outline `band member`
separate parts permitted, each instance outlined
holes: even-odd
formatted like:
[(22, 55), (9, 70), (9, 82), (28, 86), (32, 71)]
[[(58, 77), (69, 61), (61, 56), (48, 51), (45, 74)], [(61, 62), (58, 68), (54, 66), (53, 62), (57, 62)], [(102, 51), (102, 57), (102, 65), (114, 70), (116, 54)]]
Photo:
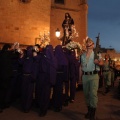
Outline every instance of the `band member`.
[(105, 93), (108, 93), (110, 91), (111, 83), (111, 72), (110, 67), (111, 69), (110, 64), (110, 58), (109, 54), (105, 54), (105, 58), (103, 68), (102, 67), (103, 71), (103, 76), (105, 89)]

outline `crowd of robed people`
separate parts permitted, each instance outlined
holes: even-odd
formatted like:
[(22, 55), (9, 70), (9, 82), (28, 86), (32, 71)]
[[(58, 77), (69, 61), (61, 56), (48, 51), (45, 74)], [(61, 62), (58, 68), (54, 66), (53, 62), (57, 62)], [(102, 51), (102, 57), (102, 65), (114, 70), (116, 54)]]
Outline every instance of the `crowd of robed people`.
[[(76, 83), (78, 79), (79, 69), (79, 63), (75, 56), (75, 52), (73, 49), (72, 51), (62, 47), (62, 45), (58, 45), (53, 49), (53, 45), (48, 45), (44, 48), (42, 50), (38, 44), (34, 46), (29, 46), (24, 49), (20, 49), (20, 47), (18, 47), (18, 44), (14, 44), (13, 47), (9, 44), (5, 44), (1, 50), (0, 53), (0, 107), (0, 112), (3, 112), (4, 109), (8, 107), (19, 98), (21, 105), (21, 110), (26, 113), (30, 111), (34, 100), (34, 103), (39, 110), (39, 115), (44, 117), (47, 113), (48, 109), (51, 105), (54, 111), (58, 112), (62, 110), (62, 105), (67, 106), (70, 102), (74, 102), (75, 96), (76, 87)], [(63, 95), (63, 88), (64, 86), (65, 91)]]

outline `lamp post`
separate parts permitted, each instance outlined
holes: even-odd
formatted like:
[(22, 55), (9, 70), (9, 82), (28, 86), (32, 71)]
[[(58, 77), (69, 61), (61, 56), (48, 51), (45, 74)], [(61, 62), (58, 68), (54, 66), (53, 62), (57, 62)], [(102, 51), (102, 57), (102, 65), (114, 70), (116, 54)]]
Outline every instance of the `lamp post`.
[(70, 40), (71, 42), (73, 38), (78, 37), (78, 33), (76, 31), (75, 26), (71, 26), (71, 29), (68, 29), (66, 26), (63, 30), (63, 35), (64, 36), (60, 37), (60, 32), (59, 28), (56, 29), (55, 34), (58, 39), (62, 41), (62, 46), (64, 46), (70, 42)]
[(60, 31), (58, 27), (55, 32), (56, 37), (59, 38), (60, 36)]
[(62, 46), (66, 45), (65, 44), (64, 42), (65, 40), (65, 31), (63, 36), (64, 37), (60, 38), (60, 31), (58, 27), (55, 32), (55, 34), (57, 38), (57, 39), (62, 41)]
[(60, 40), (62, 41), (62, 46), (66, 45), (67, 40), (68, 42), (69, 37), (66, 37), (70, 35), (67, 35), (66, 30), (64, 28), (64, 32), (62, 37), (60, 39), (60, 33), (61, 35), (59, 28), (57, 28), (55, 32), (56, 37)]

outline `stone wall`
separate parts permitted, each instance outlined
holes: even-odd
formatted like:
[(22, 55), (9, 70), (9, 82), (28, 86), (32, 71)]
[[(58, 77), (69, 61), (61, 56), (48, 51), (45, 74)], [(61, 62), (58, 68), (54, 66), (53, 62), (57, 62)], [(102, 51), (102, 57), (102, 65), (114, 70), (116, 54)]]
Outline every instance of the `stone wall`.
[(52, 0), (51, 13), (51, 22), (50, 26), (51, 36), (51, 42), (55, 44), (53, 45), (60, 44), (60, 42), (55, 36), (55, 31), (58, 27), (59, 28), (61, 32), (61, 36), (63, 36), (63, 31), (62, 26), (61, 26), (63, 21), (65, 17), (65, 13), (70, 13), (71, 17), (73, 18), (75, 23), (75, 27), (78, 33), (79, 33), (79, 37), (74, 40), (81, 43), (82, 43), (83, 39), (85, 39), (87, 35), (87, 18), (88, 8), (87, 4), (82, 4), (81, 5), (80, 0), (73, 0), (75, 1), (69, 0), (65, 0), (65, 4), (64, 5), (62, 4), (56, 4), (55, 5), (54, 0)]
[(35, 43), (35, 38), (39, 37), (40, 32), (42, 34), (49, 31), (50, 33), (51, 44), (55, 45), (60, 44), (60, 42), (55, 36), (55, 31), (58, 27), (61, 31), (61, 35), (62, 33), (62, 26), (61, 26), (64, 19), (65, 15), (66, 12), (70, 13), (70, 14), (74, 20), (77, 32), (79, 33), (79, 38), (75, 39), (75, 41), (82, 43), (83, 39), (87, 36), (87, 17), (88, 7), (86, 3), (87, 2), (83, 2), (85, 0), (82, 0), (82, 3), (80, 0), (65, 0), (65, 4), (64, 5), (60, 4), (56, 4), (55, 5), (54, 0), (28, 0), (31, 2), (25, 3), (26, 2), (21, 2), (22, 0), (0, 0), (0, 28), (1, 26), (0, 33), (0, 43), (11, 43), (18, 42), (23, 45), (34, 45)]
[(49, 31), (50, 29), (50, 14), (51, 4), (51, 0), (31, 0), (31, 1), (27, 3), (21, 2), (21, 0), (0, 0), (0, 28), (1, 26), (0, 33), (0, 42), (3, 42), (12, 43), (17, 41), (18, 42), (21, 44), (26, 44), (28, 45), (33, 44), (31, 45), (35, 44), (35, 38), (38, 37), (40, 32), (42, 33), (45, 31)]

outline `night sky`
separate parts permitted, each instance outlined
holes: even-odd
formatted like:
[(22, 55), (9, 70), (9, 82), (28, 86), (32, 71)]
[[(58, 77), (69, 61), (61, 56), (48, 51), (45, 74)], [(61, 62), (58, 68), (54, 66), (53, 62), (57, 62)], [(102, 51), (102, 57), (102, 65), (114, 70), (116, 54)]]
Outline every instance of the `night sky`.
[(99, 32), (100, 34), (100, 44), (102, 48), (114, 48), (115, 50), (120, 52), (120, 0), (88, 0), (88, 35), (91, 39), (92, 38), (95, 42), (96, 40), (95, 36), (96, 38), (98, 35)]

